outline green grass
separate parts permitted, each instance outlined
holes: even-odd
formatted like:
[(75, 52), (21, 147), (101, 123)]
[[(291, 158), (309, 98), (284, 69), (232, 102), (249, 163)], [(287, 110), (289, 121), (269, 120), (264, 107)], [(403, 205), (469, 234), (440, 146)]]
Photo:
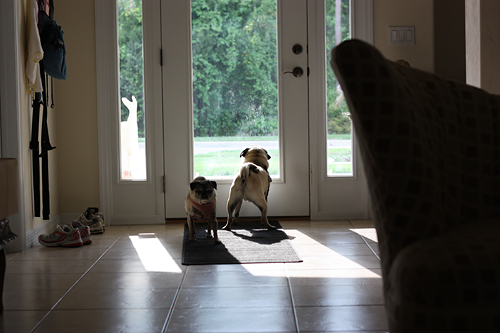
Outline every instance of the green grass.
[(349, 148), (331, 148), (327, 149), (327, 156), (328, 158), (333, 160), (333, 162), (350, 162), (351, 160), (351, 149)]
[(195, 137), (194, 140), (196, 142), (208, 142), (229, 141), (278, 141), (278, 136), (236, 136), (232, 137)]
[[(241, 166), (243, 159), (239, 157), (241, 150), (227, 150), (229, 151), (224, 151), (195, 155), (194, 161), (195, 165), (195, 172), (199, 173), (200, 176), (210, 177), (223, 176), (235, 176), (238, 172)], [(278, 174), (279, 167), (278, 163), (273, 160), (270, 164), (269, 171), (273, 176)], [(278, 156), (278, 150), (268, 150), (268, 153), (272, 156)]]
[[(235, 136), (233, 137), (195, 137), (194, 140), (196, 142), (207, 142), (228, 141), (277, 141), (279, 140), (278, 136)], [(328, 134), (328, 139), (347, 140), (351, 139), (351, 134)]]
[[(245, 136), (237, 136), (233, 137), (195, 137), (194, 140), (196, 142), (208, 142), (229, 141), (277, 141), (279, 140), (278, 136), (249, 136), (251, 137)], [(347, 140), (351, 140), (351, 134), (328, 134), (327, 139)], [(145, 142), (145, 138), (139, 138), (139, 142)]]
[(333, 162), (352, 162), (351, 155), (351, 149), (347, 148), (329, 148), (327, 151), (328, 162), (327, 165), (327, 172), (329, 175), (336, 174), (352, 174), (352, 163), (346, 164), (337, 164)]
[(328, 164), (327, 168), (328, 172), (327, 170), (328, 175), (339, 174), (352, 174), (352, 165), (350, 164), (344, 164), (340, 165), (332, 164)]
[(328, 134), (327, 137), (328, 139), (345, 140), (350, 140), (351, 138), (351, 134)]
[[(226, 176), (233, 176), (237, 174), (242, 164), (242, 158), (239, 157), (241, 150), (229, 150), (225, 151), (215, 152), (195, 155), (194, 161), (195, 163), (195, 171), (201, 176), (209, 177)], [(346, 148), (328, 148), (328, 162), (345, 162), (350, 160), (350, 149)], [(328, 170), (332, 170), (332, 174), (347, 173), (352, 173), (351, 164), (340, 164), (328, 163)], [(279, 170), (278, 158), (270, 160), (270, 166), (269, 170), (272, 175), (277, 175)], [(267, 152), (272, 156), (278, 157), (278, 149), (272, 149)]]

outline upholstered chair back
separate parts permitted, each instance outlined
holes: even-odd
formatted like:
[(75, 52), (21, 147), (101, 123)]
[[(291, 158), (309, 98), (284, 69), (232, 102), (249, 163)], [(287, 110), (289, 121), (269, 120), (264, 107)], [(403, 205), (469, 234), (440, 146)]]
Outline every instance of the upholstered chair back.
[(383, 270), (386, 276), (396, 256), (402, 249), (415, 242), (440, 235), (457, 226), (477, 221), (493, 220), (500, 218), (500, 121), (499, 117), (500, 97), (477, 88), (410, 67), (400, 65), (384, 58), (382, 54), (372, 46), (359, 40), (349, 40), (332, 50), (331, 65), (336, 74), (351, 112), (352, 121), (358, 138), (372, 198), (374, 219), (378, 234)]

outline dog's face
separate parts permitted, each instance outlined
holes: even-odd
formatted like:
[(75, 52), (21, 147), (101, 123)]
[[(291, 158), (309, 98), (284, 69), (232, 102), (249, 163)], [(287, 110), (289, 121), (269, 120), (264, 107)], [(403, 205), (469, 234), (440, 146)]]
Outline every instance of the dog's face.
[(196, 231), (194, 219), (208, 220), (207, 233), (207, 237), (212, 237), (212, 230), (213, 232), (213, 237), (216, 244), (220, 243), (217, 234), (216, 202), (216, 195), (217, 183), (214, 181), (210, 181), (202, 177), (196, 177), (190, 184), (190, 190), (185, 201), (185, 208), (187, 215), (187, 223), (189, 230), (189, 241), (195, 241), (196, 239), (195, 235)]
[(190, 183), (190, 196), (193, 201), (200, 204), (206, 204), (211, 202), (215, 200), (216, 196), (217, 183), (214, 181), (209, 181), (202, 177), (198, 177)]
[(252, 145), (251, 147), (245, 149), (241, 152), (240, 157), (244, 157), (244, 162), (252, 162), (257, 164), (263, 167), (267, 170), (269, 166), (269, 162), (267, 161), (272, 158), (271, 157), (265, 149), (259, 146)]

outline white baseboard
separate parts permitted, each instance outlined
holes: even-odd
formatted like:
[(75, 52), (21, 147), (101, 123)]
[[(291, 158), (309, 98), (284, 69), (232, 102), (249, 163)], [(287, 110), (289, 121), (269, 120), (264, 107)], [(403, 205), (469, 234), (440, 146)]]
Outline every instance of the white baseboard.
[(57, 224), (61, 224), (60, 214), (55, 216), (56, 217), (52, 217), (48, 220), (43, 220), (43, 223), (39, 225), (34, 228), (27, 231), (26, 234), (26, 250), (33, 246), (33, 245), (38, 243), (38, 236), (41, 234), (48, 234), (54, 231), (57, 225)]
[(26, 232), (26, 250), (33, 246), (33, 245), (38, 243), (38, 236), (41, 234), (48, 234), (54, 231), (54, 230), (58, 224), (63, 225), (72, 222), (80, 217), (81, 213), (62, 213), (50, 218), (50, 220), (43, 220), (43, 222), (36, 227)]

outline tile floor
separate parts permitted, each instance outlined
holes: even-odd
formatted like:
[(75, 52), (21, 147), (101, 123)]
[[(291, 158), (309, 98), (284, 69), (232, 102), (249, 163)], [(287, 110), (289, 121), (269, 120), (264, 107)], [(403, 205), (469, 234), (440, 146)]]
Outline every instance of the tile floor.
[[(0, 332), (90, 332), (94, 333), (107, 332), (386, 332), (387, 324), (383, 302), (381, 272), (375, 231), (370, 220), (353, 220), (349, 221), (285, 221), (281, 223), (295, 248), (304, 261), (300, 263), (187, 266), (181, 264), (183, 223), (161, 225), (109, 226), (103, 235), (93, 235), (93, 244), (77, 248), (49, 248), (39, 245), (21, 253), (8, 254), (4, 293), (4, 314), (0, 316)], [(149, 233), (148, 237), (138, 237), (139, 233)]]

